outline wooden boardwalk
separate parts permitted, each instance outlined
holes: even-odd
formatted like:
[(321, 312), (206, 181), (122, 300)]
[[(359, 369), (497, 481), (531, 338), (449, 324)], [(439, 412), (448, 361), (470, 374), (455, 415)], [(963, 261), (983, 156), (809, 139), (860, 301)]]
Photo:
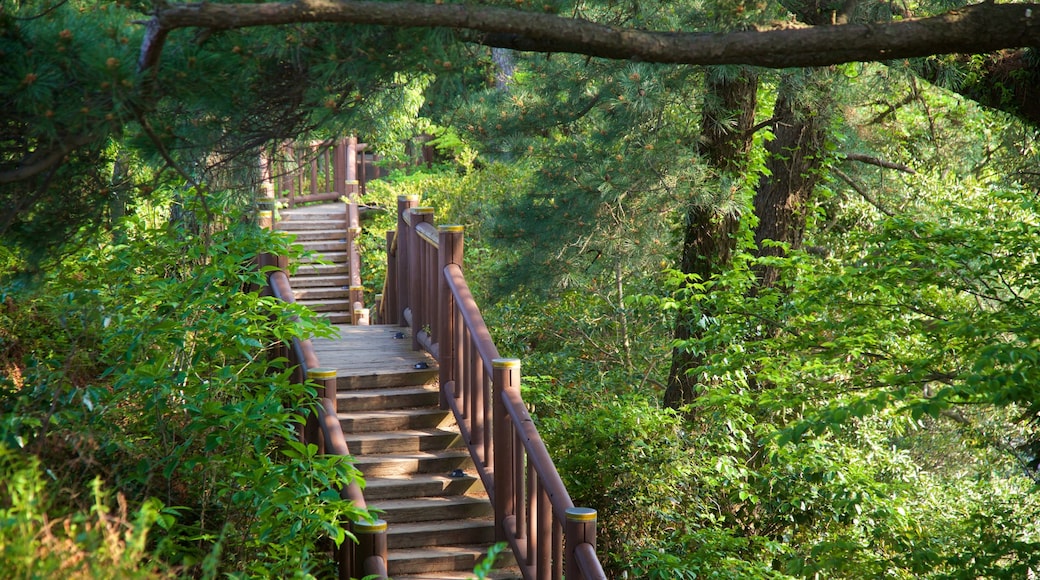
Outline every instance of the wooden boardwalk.
[[(369, 508), (374, 508), (389, 525), (387, 538), (389, 575), (397, 580), (442, 580), (468, 578), (495, 539), (493, 510), (451, 413), (439, 407), (438, 370), (436, 361), (423, 350), (413, 350), (410, 330), (396, 326), (338, 325), (336, 338), (312, 340), (314, 351), (323, 368), (336, 369), (336, 406), (346, 444), (365, 480), (364, 495)], [(501, 556), (490, 578), (516, 580), (522, 576), (510, 552)]]
[(323, 367), (337, 369), (337, 389), (380, 388), (405, 385), (421, 384), (434, 380), (437, 375), (437, 361), (423, 350), (412, 350), (412, 341), (410, 329), (404, 327), (376, 325), (370, 326), (336, 325), (339, 336), (332, 339), (316, 338), (312, 340), (315, 351)]

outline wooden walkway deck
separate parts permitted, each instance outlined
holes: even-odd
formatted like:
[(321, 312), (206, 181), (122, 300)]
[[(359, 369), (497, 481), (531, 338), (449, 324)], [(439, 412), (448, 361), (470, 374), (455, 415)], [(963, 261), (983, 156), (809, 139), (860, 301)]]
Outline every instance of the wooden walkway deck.
[[(337, 370), (336, 407), (347, 445), (356, 466), (365, 477), (365, 498), (369, 508), (376, 510), (389, 525), (387, 536), (389, 576), (399, 580), (440, 580), (472, 578), (472, 571), (494, 541), (494, 512), (450, 411), (439, 408), (438, 363), (424, 351), (413, 351), (410, 330), (396, 326), (341, 325), (334, 339), (311, 339), (321, 367)], [(495, 571), (489, 578), (516, 580), (522, 577), (511, 553), (501, 555)]]
[(312, 340), (315, 351), (323, 367), (337, 369), (337, 389), (381, 388), (405, 385), (422, 384), (436, 379), (438, 366), (436, 360), (423, 350), (413, 351), (410, 329), (404, 327), (376, 325), (370, 326), (336, 325), (339, 336), (333, 339), (316, 338)]

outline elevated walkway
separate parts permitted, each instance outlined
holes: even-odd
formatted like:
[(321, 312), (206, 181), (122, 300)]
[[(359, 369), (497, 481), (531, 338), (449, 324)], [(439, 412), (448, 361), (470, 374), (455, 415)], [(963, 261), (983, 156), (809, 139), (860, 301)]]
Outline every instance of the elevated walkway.
[[(402, 327), (340, 325), (335, 339), (312, 339), (313, 348), (324, 368), (336, 368), (336, 406), (346, 442), (365, 480), (364, 494), (369, 508), (381, 512), (379, 516), (388, 523), (388, 574), (397, 580), (472, 578), (472, 571), (494, 542), (494, 513), (450, 411), (439, 409), (438, 363), (424, 351), (413, 351), (410, 332)], [(508, 552), (501, 555), (493, 579), (517, 579), (522, 577)]]
[[(302, 427), (301, 441), (317, 444), (322, 453), (351, 456), (367, 482), (364, 490), (356, 482), (336, 491), (356, 506), (375, 510), (377, 520), (345, 522), (359, 542), (342, 544), (334, 553), (341, 580), (354, 577), (395, 578), (399, 580), (469, 578), (494, 543), (506, 543), (491, 579), (606, 580), (596, 549), (596, 511), (574, 506), (520, 394), (520, 360), (500, 357), (463, 274), (463, 227), (453, 225), (435, 226), (432, 208), (418, 207), (417, 197), (398, 198), (398, 231), (388, 233), (386, 281), (375, 311), (383, 326), (369, 326), (369, 310), (364, 307), (357, 237), (360, 233), (356, 183), (349, 178), (349, 147), (337, 147), (332, 157), (347, 181), (336, 180), (348, 194), (346, 203), (303, 204), (342, 197), (334, 193), (317, 193), (282, 211), (275, 228), (292, 233), (310, 252), (290, 280), (283, 257), (260, 255), (259, 264), (278, 266), (269, 271), (267, 292), (280, 300), (304, 304), (336, 324), (337, 336), (329, 339), (297, 339), (273, 347), (273, 355), (289, 358), (296, 382), (313, 381), (319, 402)], [(260, 211), (261, 223), (271, 227), (273, 212)]]

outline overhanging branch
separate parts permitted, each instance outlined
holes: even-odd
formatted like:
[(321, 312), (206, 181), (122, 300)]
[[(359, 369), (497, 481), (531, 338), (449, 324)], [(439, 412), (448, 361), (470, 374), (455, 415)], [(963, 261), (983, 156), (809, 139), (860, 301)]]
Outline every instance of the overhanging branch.
[(635, 30), (554, 15), (478, 5), (340, 0), (299, 0), (292, 2), (245, 4), (191, 3), (170, 5), (158, 9), (147, 31), (140, 62), (142, 70), (157, 64), (167, 32), (181, 28), (198, 27), (225, 29), (317, 22), (412, 27), (444, 27), (470, 32), (473, 41), (492, 46), (542, 52), (569, 52), (604, 58), (663, 63), (710, 65), (741, 64), (776, 68), (818, 66), (861, 61), (880, 61), (952, 53), (986, 53), (1006, 48), (1040, 46), (1040, 4), (996, 4), (988, 2), (959, 8), (934, 17), (872, 24), (857, 24), (721, 33), (678, 33)]

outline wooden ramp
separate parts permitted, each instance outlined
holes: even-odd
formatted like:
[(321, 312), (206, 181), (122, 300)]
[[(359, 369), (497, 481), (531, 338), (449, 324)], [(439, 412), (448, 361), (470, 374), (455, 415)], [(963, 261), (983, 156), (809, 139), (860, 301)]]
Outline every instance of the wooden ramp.
[[(340, 326), (337, 339), (313, 339), (315, 351), (323, 367), (337, 369), (337, 409), (349, 449), (366, 481), (364, 494), (370, 508), (381, 510), (380, 517), (388, 522), (388, 573), (397, 580), (472, 578), (472, 570), (494, 542), (493, 511), (450, 412), (439, 408), (436, 361), (423, 351), (413, 351), (409, 329), (395, 326)], [(509, 552), (499, 556), (498, 569), (490, 578), (513, 579), (522, 578)]]

